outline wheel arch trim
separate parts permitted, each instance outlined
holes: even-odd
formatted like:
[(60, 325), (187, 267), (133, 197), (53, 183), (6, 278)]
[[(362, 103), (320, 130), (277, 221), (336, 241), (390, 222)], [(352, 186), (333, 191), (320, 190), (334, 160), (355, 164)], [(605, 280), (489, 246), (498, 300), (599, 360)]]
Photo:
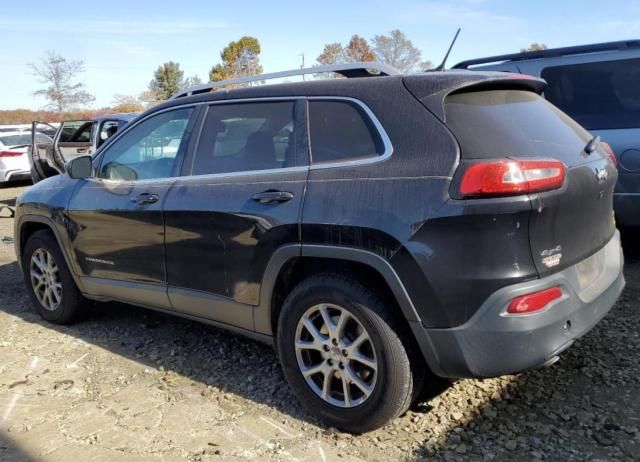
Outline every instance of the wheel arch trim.
[(440, 370), (438, 356), (432, 342), (423, 326), (417, 311), (398, 275), (389, 262), (382, 257), (370, 251), (355, 248), (316, 244), (291, 244), (278, 248), (273, 254), (266, 267), (260, 291), (260, 303), (254, 312), (254, 330), (259, 333), (276, 336), (271, 322), (273, 292), (280, 273), (286, 262), (292, 258), (300, 257), (328, 258), (365, 264), (380, 274), (388, 285), (402, 313), (409, 325), (412, 333), (425, 359), (434, 373), (438, 374)]
[(33, 223), (44, 225), (51, 231), (56, 240), (74, 281), (80, 292), (84, 293), (85, 290), (80, 277), (78, 276), (74, 263), (69, 254), (69, 246), (67, 246), (61, 237), (56, 223), (52, 218), (40, 215), (27, 214), (20, 216), (16, 227), (15, 248), (18, 266), (22, 269), (22, 250), (27, 241), (23, 242), (23, 228), (26, 224)]

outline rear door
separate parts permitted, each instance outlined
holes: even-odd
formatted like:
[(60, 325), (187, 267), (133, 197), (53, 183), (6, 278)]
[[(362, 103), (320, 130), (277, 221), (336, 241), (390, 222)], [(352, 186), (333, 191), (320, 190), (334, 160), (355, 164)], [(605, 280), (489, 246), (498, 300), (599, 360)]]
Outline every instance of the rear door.
[(92, 141), (95, 127), (95, 122), (90, 120), (77, 120), (75, 121), (67, 121), (62, 123), (54, 139), (53, 159), (50, 159), (53, 163), (60, 171), (64, 171), (64, 164), (70, 160), (78, 156), (91, 154), (93, 151), (93, 145)]
[(184, 173), (168, 194), (163, 208), (166, 231), (166, 262), (170, 301), (177, 311), (222, 322), (246, 329), (253, 330), (253, 307), (259, 303), (260, 288), (266, 265), (275, 249), (286, 244), (299, 242), (299, 219), (308, 171), (304, 100), (290, 99), (241, 101), (208, 105), (194, 157), (185, 162)]
[(566, 167), (566, 176), (563, 187), (557, 190), (531, 195), (532, 211), (529, 223), (530, 244), (536, 267), (540, 275), (562, 269), (578, 262), (596, 252), (608, 242), (615, 230), (612, 205), (613, 191), (617, 176), (613, 162), (601, 146), (589, 155), (584, 149), (593, 136), (560, 110), (533, 92), (517, 90), (492, 90), (488, 91), (471, 91), (450, 95), (446, 100), (447, 124), (460, 142), (462, 160), (514, 158), (554, 159), (563, 162)]
[(53, 139), (42, 132), (46, 131), (54, 133), (54, 137), (58, 129), (50, 124), (45, 122), (37, 121), (32, 122), (31, 142), (31, 146), (28, 151), (29, 159), (32, 171), (32, 177), (33, 181), (39, 181), (45, 178), (56, 175), (58, 172), (52, 169), (47, 160), (47, 151), (52, 149)]
[(591, 133), (601, 136), (603, 140), (610, 144), (618, 159), (619, 178), (615, 193), (616, 213), (621, 224), (640, 226), (640, 214), (638, 207), (640, 199), (640, 50), (635, 58), (572, 64), (548, 67), (542, 71), (542, 76), (550, 85), (545, 91), (546, 98), (572, 117)]

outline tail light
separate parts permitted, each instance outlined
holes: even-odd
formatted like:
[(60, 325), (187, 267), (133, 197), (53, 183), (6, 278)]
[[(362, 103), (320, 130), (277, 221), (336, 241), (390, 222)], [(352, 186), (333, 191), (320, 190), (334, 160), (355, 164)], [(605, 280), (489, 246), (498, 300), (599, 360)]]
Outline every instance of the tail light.
[(553, 287), (548, 289), (514, 298), (510, 303), (507, 309), (507, 314), (528, 314), (540, 311), (547, 307), (551, 302), (562, 297), (563, 293), (559, 287)]
[(613, 150), (609, 144), (605, 142), (600, 143), (604, 150), (606, 151), (614, 165), (615, 166), (617, 167), (617, 158), (614, 151)]
[(14, 157), (19, 156), (23, 154), (23, 152), (15, 151), (0, 151), (0, 157)]
[(460, 191), (463, 196), (496, 196), (513, 195), (544, 191), (560, 188), (564, 182), (566, 170), (563, 163), (555, 160), (506, 160), (484, 162), (473, 164), (465, 171), (460, 184)]

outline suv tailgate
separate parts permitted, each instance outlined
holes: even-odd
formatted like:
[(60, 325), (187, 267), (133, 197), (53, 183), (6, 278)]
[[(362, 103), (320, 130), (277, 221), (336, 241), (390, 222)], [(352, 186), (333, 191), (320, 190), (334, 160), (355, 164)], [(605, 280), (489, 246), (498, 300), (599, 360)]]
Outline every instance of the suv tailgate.
[(542, 275), (568, 267), (595, 253), (611, 239), (615, 229), (612, 206), (613, 190), (618, 175), (607, 153), (600, 147), (590, 154), (585, 153), (585, 146), (593, 137), (568, 116), (534, 92), (510, 89), (495, 89), (474, 91), (469, 89), (448, 96), (445, 101), (446, 123), (460, 142), (462, 159), (538, 158), (559, 160), (566, 165), (566, 177), (562, 189), (531, 195), (532, 211), (529, 224), (530, 245), (537, 270)]

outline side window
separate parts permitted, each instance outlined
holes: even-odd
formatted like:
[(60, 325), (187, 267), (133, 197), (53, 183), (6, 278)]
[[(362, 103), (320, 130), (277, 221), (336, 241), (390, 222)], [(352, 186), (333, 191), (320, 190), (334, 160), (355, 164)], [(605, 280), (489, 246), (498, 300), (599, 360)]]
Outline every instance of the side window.
[(543, 70), (541, 76), (547, 81), (548, 86), (544, 93), (546, 99), (553, 103), (587, 129), (619, 129), (640, 127), (640, 59), (621, 60), (549, 67)]
[(367, 113), (358, 105), (350, 101), (328, 100), (309, 100), (309, 123), (311, 154), (313, 164), (351, 160), (378, 156), (384, 154), (384, 144), (379, 133)]
[(97, 177), (108, 179), (127, 181), (160, 178), (165, 178), (173, 176), (176, 159), (183, 154), (188, 141), (186, 131), (193, 108), (184, 108), (161, 113), (151, 117), (138, 124), (109, 146), (102, 157), (101, 166)]
[(192, 175), (254, 171), (294, 166), (296, 161), (295, 156), (296, 137), (294, 115), (295, 102), (291, 101), (277, 102), (261, 102), (218, 104), (209, 107), (192, 168)]
[(99, 134), (97, 143), (98, 147), (102, 145), (106, 141), (117, 132), (118, 128), (118, 122), (114, 120), (109, 120), (102, 123)]
[(91, 134), (94, 123), (93, 121), (66, 121), (68, 122), (63, 122), (62, 131), (59, 138), (59, 143), (66, 143), (79, 142), (86, 143), (91, 141)]

